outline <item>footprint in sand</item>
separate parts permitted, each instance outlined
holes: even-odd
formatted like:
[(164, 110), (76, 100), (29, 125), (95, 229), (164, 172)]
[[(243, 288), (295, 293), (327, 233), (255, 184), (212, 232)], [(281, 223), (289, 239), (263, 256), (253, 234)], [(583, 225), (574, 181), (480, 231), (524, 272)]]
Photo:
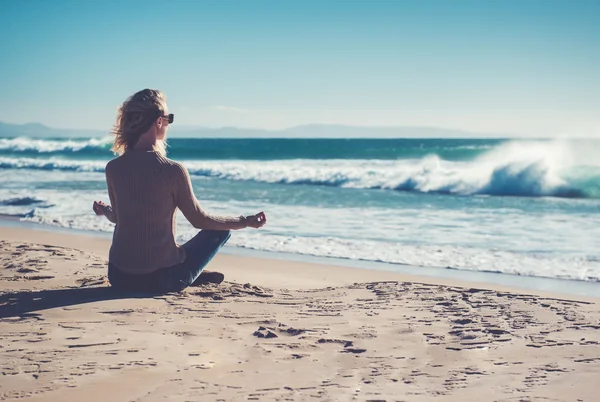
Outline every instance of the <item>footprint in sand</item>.
[(74, 282), (81, 287), (88, 287), (105, 285), (107, 282), (106, 283), (106, 279), (103, 275), (99, 277), (88, 277), (79, 279)]
[(23, 267), (16, 270), (16, 271), (20, 273), (32, 273), (39, 272), (39, 270), (34, 268)]
[(253, 336), (255, 336), (259, 338), (264, 338), (268, 339), (272, 338), (276, 338), (279, 336), (274, 332), (266, 328), (261, 326), (253, 334)]
[(353, 341), (338, 339), (332, 339), (322, 338), (317, 341), (317, 343), (321, 344), (330, 343), (339, 344), (343, 345), (344, 349), (340, 352), (345, 353), (362, 353), (366, 352), (366, 349), (357, 347), (354, 346)]
[(44, 280), (51, 279), (55, 278), (55, 276), (49, 275), (26, 275), (18, 277), (18, 279), (31, 280)]

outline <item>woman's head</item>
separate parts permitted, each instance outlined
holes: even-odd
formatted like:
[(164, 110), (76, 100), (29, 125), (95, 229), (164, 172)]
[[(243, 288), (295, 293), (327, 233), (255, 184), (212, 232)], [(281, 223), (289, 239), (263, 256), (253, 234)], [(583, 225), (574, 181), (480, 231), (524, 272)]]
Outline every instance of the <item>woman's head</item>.
[(166, 146), (165, 139), (169, 124), (168, 110), (166, 100), (166, 96), (160, 90), (145, 89), (132, 95), (119, 107), (115, 124), (111, 133), (115, 136), (112, 151), (120, 155), (133, 148), (142, 136), (147, 135), (157, 138), (155, 148), (164, 155)]

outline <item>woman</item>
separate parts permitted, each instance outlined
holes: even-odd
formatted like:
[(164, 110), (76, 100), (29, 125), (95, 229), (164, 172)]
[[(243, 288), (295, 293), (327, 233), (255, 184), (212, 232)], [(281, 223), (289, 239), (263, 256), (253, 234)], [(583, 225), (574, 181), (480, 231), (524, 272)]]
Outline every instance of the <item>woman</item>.
[[(165, 157), (165, 140), (169, 125), (173, 123), (174, 115), (168, 112), (165, 95), (159, 90), (144, 89), (129, 97), (119, 108), (115, 125), (112, 133), (115, 137), (112, 149), (119, 156), (108, 163), (105, 170), (111, 206), (99, 201), (94, 202), (93, 209), (97, 215), (104, 215), (107, 219), (116, 224), (109, 254), (108, 278), (112, 286), (125, 290), (159, 293), (180, 291), (189, 286), (207, 281), (218, 282), (223, 281), (223, 275), (218, 273), (201, 274), (203, 269), (230, 237), (230, 231), (249, 227), (260, 228), (267, 222), (263, 212), (251, 216), (227, 217), (210, 215), (203, 210), (194, 195), (188, 170), (180, 164)], [(175, 242), (176, 224), (175, 214), (177, 207), (195, 228), (202, 229), (196, 236), (182, 246)]]

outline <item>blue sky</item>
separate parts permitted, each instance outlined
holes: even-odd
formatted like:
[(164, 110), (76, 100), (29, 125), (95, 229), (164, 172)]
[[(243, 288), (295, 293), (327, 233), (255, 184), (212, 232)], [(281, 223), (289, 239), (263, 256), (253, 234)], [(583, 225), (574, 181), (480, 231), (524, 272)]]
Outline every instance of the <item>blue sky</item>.
[(39, 1), (25, 0), (5, 2), (0, 17), (1, 62), (0, 121), (15, 123), (40, 122), (54, 127), (107, 129), (112, 125), (117, 106), (130, 94), (145, 87), (162, 89), (168, 96), (170, 110), (177, 115), (177, 124), (217, 127), (230, 126), (276, 129), (310, 123), (388, 126), (416, 125), (455, 128), (474, 131), (545, 135), (600, 135), (600, 2), (582, 0), (456, 1), (341, 1), (197, 1), (187, 0), (137, 1)]

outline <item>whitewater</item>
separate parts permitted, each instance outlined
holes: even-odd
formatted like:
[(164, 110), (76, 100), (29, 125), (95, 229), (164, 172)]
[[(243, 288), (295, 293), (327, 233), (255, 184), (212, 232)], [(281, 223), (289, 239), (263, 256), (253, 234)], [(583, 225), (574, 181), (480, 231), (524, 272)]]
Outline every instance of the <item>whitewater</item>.
[[(402, 139), (395, 140), (275, 139), (233, 140), (170, 139), (169, 157), (182, 162), (190, 171), (195, 192), (204, 207), (214, 213), (236, 215), (264, 210), (269, 216), (269, 225), (259, 231), (240, 231), (231, 236), (230, 245), (257, 250), (416, 266), (420, 267), (492, 272), (596, 282), (600, 281), (600, 161), (595, 157), (600, 143), (593, 140), (436, 140)], [(0, 138), (0, 212), (36, 223), (86, 230), (112, 232), (112, 223), (92, 215), (91, 204), (96, 199), (107, 200), (104, 168), (111, 155), (109, 138), (77, 140), (63, 139)], [(184, 241), (195, 233), (180, 214), (178, 220), (179, 241)]]

